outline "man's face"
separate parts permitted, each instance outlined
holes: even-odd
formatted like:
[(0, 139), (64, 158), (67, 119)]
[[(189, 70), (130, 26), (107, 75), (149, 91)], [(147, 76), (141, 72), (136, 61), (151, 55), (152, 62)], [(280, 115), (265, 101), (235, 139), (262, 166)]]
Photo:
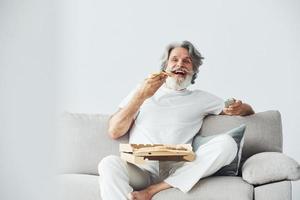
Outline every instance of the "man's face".
[(172, 77), (168, 77), (166, 81), (167, 86), (171, 88), (176, 90), (180, 90), (185, 88), (191, 84), (191, 80), (193, 75), (193, 69), (192, 60), (187, 49), (181, 47), (177, 47), (172, 50), (169, 56), (169, 58), (167, 64), (166, 71), (172, 73), (173, 75)]

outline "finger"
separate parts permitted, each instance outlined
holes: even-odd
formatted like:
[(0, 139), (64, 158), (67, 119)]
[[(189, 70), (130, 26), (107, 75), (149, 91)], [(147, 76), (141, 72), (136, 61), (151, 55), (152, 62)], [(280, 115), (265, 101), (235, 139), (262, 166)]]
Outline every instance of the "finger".
[(235, 115), (240, 115), (242, 112), (243, 111), (241, 105), (240, 107), (228, 108), (228, 111)]
[(149, 75), (149, 77), (144, 80), (147, 80), (151, 82), (159, 81), (161, 78), (162, 77), (158, 75), (156, 76)]
[(242, 104), (243, 103), (239, 100), (236, 101), (228, 107), (232, 108), (236, 108), (241, 106)]
[(147, 79), (153, 79), (159, 76), (159, 74), (153, 74), (155, 73), (148, 75)]
[(166, 79), (168, 76), (168, 74), (167, 74), (163, 72), (163, 74), (162, 72), (159, 76), (160, 79)]
[(235, 111), (231, 112), (231, 115), (240, 115), (241, 112), (238, 110), (239, 111)]
[(148, 76), (148, 78), (157, 78), (167, 76), (167, 73), (162, 71), (162, 72), (157, 73), (153, 73)]
[(160, 84), (164, 83), (167, 77), (159, 77), (161, 78), (156, 78), (148, 79), (146, 82), (149, 84), (156, 84), (156, 83)]
[(231, 111), (230, 112), (234, 110), (234, 108), (233, 107), (229, 107), (228, 106), (227, 111)]
[(163, 78), (160, 76), (157, 76), (148, 78), (150, 81), (155, 81), (153, 82), (159, 81)]
[(161, 77), (161, 80), (164, 81), (168, 78), (168, 75), (165, 75)]
[(234, 116), (235, 115), (241, 115), (242, 111), (241, 109), (236, 109), (228, 108), (224, 108), (223, 111), (226, 115)]
[(163, 85), (164, 81), (159, 81), (161, 82), (157, 82), (152, 85), (152, 87), (161, 87), (159, 86)]
[(169, 72), (163, 71), (163, 74), (167, 76), (173, 76), (173, 74)]
[(224, 114), (232, 116), (233, 114), (230, 112), (228, 111)]
[(164, 82), (167, 78), (169, 76), (165, 75), (160, 75), (160, 76), (156, 78), (155, 76), (154, 80), (156, 81), (160, 81)]
[(232, 115), (230, 110), (228, 108), (224, 108), (223, 111), (226, 115)]
[(240, 104), (236, 103), (234, 103), (230, 105), (227, 107), (230, 111), (231, 110), (236, 109), (240, 107)]
[(151, 88), (156, 87), (160, 87), (165, 81), (165, 79), (153, 80), (155, 79), (147, 79), (145, 82), (146, 85), (148, 85), (146, 86)]
[(238, 109), (239, 109), (241, 105), (240, 105), (234, 104), (236, 105), (230, 105), (228, 108), (233, 110)]

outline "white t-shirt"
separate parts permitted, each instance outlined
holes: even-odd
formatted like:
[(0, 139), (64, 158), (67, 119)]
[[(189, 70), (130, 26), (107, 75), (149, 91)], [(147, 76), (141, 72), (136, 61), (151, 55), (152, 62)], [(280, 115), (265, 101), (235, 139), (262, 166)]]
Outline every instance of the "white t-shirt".
[[(191, 144), (194, 137), (200, 129), (202, 125), (203, 119), (206, 115), (213, 114), (220, 114), (224, 106), (224, 101), (220, 98), (207, 92), (200, 90), (190, 90), (186, 89), (181, 91), (172, 90), (162, 85), (153, 96), (145, 100), (138, 113), (134, 123), (130, 131), (129, 143), (160, 144)], [(128, 103), (138, 88), (138, 86), (120, 103), (119, 107), (122, 108)]]

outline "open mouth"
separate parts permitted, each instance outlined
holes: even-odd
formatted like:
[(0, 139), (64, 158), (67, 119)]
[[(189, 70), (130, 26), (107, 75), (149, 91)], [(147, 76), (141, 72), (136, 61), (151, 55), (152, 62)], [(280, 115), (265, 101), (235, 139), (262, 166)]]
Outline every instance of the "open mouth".
[(185, 71), (179, 69), (179, 70), (170, 71), (172, 72), (172, 73), (177, 75), (184, 76), (187, 74)]

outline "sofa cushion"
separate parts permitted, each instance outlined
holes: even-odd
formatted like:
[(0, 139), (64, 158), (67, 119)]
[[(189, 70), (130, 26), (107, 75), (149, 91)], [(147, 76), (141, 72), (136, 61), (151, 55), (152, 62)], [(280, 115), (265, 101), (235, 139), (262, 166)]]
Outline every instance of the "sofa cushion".
[[(155, 200), (163, 200), (167, 199), (178, 200), (193, 200), (198, 199), (221, 200), (230, 200), (234, 199), (245, 200), (253, 200), (253, 186), (246, 183), (239, 177), (220, 176), (218, 177), (209, 177), (201, 180), (186, 194), (175, 188), (164, 190), (156, 194), (152, 199)], [(64, 175), (59, 175), (57, 179), (60, 192), (60, 200), (80, 200), (84, 199), (97, 200), (101, 200), (99, 187), (98, 176), (93, 175), (73, 174), (62, 174)]]
[(292, 200), (292, 185), (290, 181), (280, 181), (282, 182), (277, 182), (263, 185), (261, 186), (255, 187), (254, 192), (254, 199), (257, 200)]
[(187, 193), (182, 193), (179, 189), (173, 188), (162, 191), (153, 196), (152, 200), (162, 200), (166, 199), (179, 200), (193, 200), (197, 199), (214, 200), (231, 200), (235, 199), (242, 200), (253, 200), (253, 186), (244, 181), (243, 181), (241, 177), (221, 176), (213, 176), (215, 177), (210, 177), (200, 180), (192, 189), (192, 190)]
[(61, 174), (63, 175), (58, 175), (56, 178), (56, 182), (58, 189), (57, 188), (58, 194), (58, 199), (61, 200), (100, 200), (100, 189), (98, 179), (99, 181), (99, 176), (94, 175), (74, 174)]
[[(223, 167), (215, 173), (215, 175), (234, 176), (238, 175), (238, 171), (240, 163), (242, 153), (242, 149), (244, 140), (244, 132), (246, 128), (244, 124), (236, 128), (230, 130), (225, 133), (220, 133), (223, 134), (227, 134), (231, 136), (235, 141), (237, 144), (238, 150), (236, 156), (232, 162), (230, 164)], [(219, 135), (220, 134), (215, 134), (217, 135), (209, 136), (204, 136), (196, 135), (194, 139), (192, 145), (195, 152), (199, 147), (215, 137)]]
[(300, 179), (300, 165), (293, 159), (287, 156), (282, 153), (274, 152), (265, 152), (254, 155), (246, 160), (242, 168), (242, 176), (244, 180), (251, 184), (258, 185), (277, 181), (288, 180), (296, 180)]
[[(59, 145), (59, 172), (68, 173), (75, 173), (98, 174), (97, 166), (101, 159), (107, 155), (119, 155), (118, 148), (119, 142), (124, 143), (128, 143), (128, 134), (127, 134), (119, 140), (114, 140), (109, 137), (107, 132), (108, 126), (109, 115), (93, 114), (65, 113), (61, 120), (62, 128), (58, 136), (57, 141)], [(245, 132), (245, 140), (243, 148), (241, 165), (243, 164), (243, 160), (256, 153), (268, 151), (282, 152), (282, 146), (281, 123), (279, 111), (268, 111), (244, 117), (236, 116), (225, 116), (221, 115), (205, 117), (200, 133), (203, 136), (207, 136), (227, 131), (242, 124), (246, 124), (247, 128)]]
[(119, 143), (128, 143), (128, 136), (126, 135), (117, 140), (111, 139), (107, 133), (109, 116), (108, 115), (94, 114), (68, 113), (64, 113), (61, 120), (61, 125), (58, 137), (57, 136), (58, 148), (58, 172), (63, 173), (71, 173), (98, 174), (97, 166), (102, 158), (108, 155), (119, 155)]
[(257, 153), (264, 152), (282, 152), (282, 134), (281, 117), (279, 111), (266, 111), (247, 116), (226, 116), (228, 115), (207, 116), (205, 119), (199, 134), (203, 136), (207, 136), (227, 131), (242, 124), (246, 124), (247, 128), (245, 131), (245, 138), (242, 153), (241, 167), (247, 158)]

